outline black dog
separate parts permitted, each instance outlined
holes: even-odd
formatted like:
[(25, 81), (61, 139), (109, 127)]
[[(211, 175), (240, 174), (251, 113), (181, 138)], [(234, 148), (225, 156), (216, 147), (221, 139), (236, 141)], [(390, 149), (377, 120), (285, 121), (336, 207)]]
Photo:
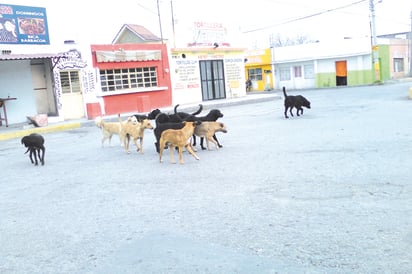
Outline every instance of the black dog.
[[(44, 143), (44, 139), (41, 135), (36, 133), (32, 133), (31, 135), (25, 136), (21, 139), (21, 143), (28, 149), (25, 153), (25, 154), (29, 152), (29, 157), (32, 163), (36, 165), (38, 165), (38, 163), (37, 156), (42, 165), (44, 165), (45, 149)], [(32, 156), (34, 155), (34, 161), (32, 157)]]
[(134, 115), (139, 122), (145, 119), (154, 120), (157, 116), (157, 115), (161, 113), (161, 112), (158, 108), (151, 111), (151, 112), (146, 115), (144, 114), (134, 114)]
[(306, 98), (301, 95), (297, 95), (293, 96), (289, 95), (286, 94), (286, 89), (287, 88), (283, 87), (283, 93), (285, 98), (284, 101), (285, 110), (284, 112), (285, 118), (289, 118), (287, 115), (288, 108), (291, 116), (293, 116), (292, 109), (295, 108), (297, 109), (297, 113), (296, 111), (297, 116), (300, 116), (300, 114), (303, 114), (303, 108), (301, 107), (305, 107), (309, 109), (311, 108), (310, 103)]
[(178, 103), (174, 108), (174, 114), (178, 116), (179, 118), (183, 120), (187, 120), (190, 116), (195, 116), (201, 113), (203, 109), (203, 105), (201, 104), (199, 104), (199, 106), (198, 110), (190, 114), (186, 112), (178, 112), (177, 109), (179, 105)]
[[(217, 121), (217, 119), (221, 118), (224, 116), (219, 109), (211, 109), (208, 114), (204, 116), (197, 117), (198, 120), (202, 122), (208, 121), (212, 122)], [(204, 150), (206, 149), (203, 144), (204, 138), (202, 137), (200, 141), (200, 145), (203, 151)], [(216, 135), (213, 135), (214, 140), (216, 141), (219, 147), (222, 147), (217, 138)], [(193, 146), (196, 146), (196, 138), (197, 137), (193, 136)]]
[(158, 114), (155, 120), (156, 121), (156, 125), (163, 123), (176, 123), (186, 121), (194, 121), (196, 115), (200, 113), (202, 111), (203, 107), (200, 103), (199, 105), (199, 109), (196, 111), (190, 114), (191, 113), (181, 112), (177, 112), (177, 108), (179, 105), (178, 103), (174, 108), (174, 113), (172, 114), (163, 113)]

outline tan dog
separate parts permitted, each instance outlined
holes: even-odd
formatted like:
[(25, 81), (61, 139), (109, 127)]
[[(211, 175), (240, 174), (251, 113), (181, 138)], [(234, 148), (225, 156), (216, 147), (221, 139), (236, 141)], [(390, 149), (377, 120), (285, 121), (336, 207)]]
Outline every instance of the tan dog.
[(184, 122), (185, 124), (182, 129), (168, 129), (162, 132), (159, 143), (159, 159), (162, 163), (162, 156), (164, 148), (166, 144), (169, 146), (171, 163), (176, 163), (174, 157), (174, 153), (175, 147), (178, 147), (179, 159), (179, 164), (184, 164), (182, 153), (184, 146), (187, 150), (197, 161), (200, 158), (194, 152), (189, 140), (193, 134), (196, 126), (196, 122)]
[(102, 138), (101, 143), (103, 148), (104, 147), (104, 143), (108, 138), (109, 142), (109, 145), (112, 146), (111, 141), (113, 135), (118, 135), (122, 146), (123, 143), (120, 134), (123, 123), (124, 124), (128, 122), (137, 123), (137, 119), (133, 116), (128, 117), (127, 121), (122, 121), (120, 118), (120, 113), (119, 115), (119, 122), (107, 122), (102, 119), (103, 118), (99, 116), (95, 118), (95, 122), (96, 126), (100, 128), (102, 131)]
[(199, 125), (197, 125), (195, 129), (194, 134), (199, 137), (204, 137), (206, 140), (207, 149), (210, 150), (209, 143), (209, 141), (215, 144), (217, 151), (219, 148), (217, 141), (212, 137), (214, 136), (216, 132), (220, 132), (227, 133), (226, 125), (220, 122), (212, 122), (208, 121), (210, 122), (203, 122)]
[[(137, 148), (137, 151), (143, 154), (143, 143), (144, 133), (145, 129), (153, 129), (153, 127), (148, 119), (144, 119), (140, 121), (137, 121), (136, 119), (136, 123), (130, 121), (126, 123), (123, 124), (121, 130), (120, 135), (125, 147), (126, 153), (130, 153), (129, 146), (131, 137), (133, 141)], [(138, 138), (139, 140), (139, 146), (137, 143)], [(119, 119), (120, 121), (120, 116)]]

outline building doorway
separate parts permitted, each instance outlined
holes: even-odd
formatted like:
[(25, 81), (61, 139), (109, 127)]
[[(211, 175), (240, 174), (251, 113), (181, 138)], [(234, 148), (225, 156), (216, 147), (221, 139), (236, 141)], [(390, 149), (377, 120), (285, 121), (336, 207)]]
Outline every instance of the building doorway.
[(203, 101), (218, 99), (222, 99), (226, 98), (224, 71), (223, 60), (208, 60), (199, 62), (200, 66), (202, 98)]
[(48, 76), (46, 73), (46, 65), (43, 61), (42, 63), (32, 63), (31, 66), (33, 89), (35, 97), (37, 114), (46, 114), (49, 116), (57, 116), (56, 100), (55, 99), (54, 94), (51, 88), (48, 88), (48, 80), (50, 77), (50, 72)]
[(336, 86), (346, 86), (347, 84), (347, 61), (337, 61), (335, 62), (336, 74)]
[(63, 71), (60, 71), (60, 78), (62, 90), (62, 104), (63, 116), (65, 120), (72, 119), (77, 119), (81, 118), (85, 116), (85, 112), (83, 99), (82, 92), (82, 88), (79, 70), (67, 70)]

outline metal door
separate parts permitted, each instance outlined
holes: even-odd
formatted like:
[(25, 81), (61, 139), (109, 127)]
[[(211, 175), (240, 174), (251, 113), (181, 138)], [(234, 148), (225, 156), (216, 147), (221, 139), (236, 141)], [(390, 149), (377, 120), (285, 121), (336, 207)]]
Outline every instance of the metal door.
[(207, 60), (205, 61), (200, 61), (201, 88), (202, 90), (202, 100), (204, 101), (216, 99), (222, 99), (226, 98), (224, 71), (223, 60)]

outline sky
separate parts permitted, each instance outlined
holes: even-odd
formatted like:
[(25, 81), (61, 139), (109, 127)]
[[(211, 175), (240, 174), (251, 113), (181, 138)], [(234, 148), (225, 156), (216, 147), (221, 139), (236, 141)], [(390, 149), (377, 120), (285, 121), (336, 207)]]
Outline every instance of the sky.
[[(2, 4), (34, 6), (46, 8), (51, 38), (58, 41), (73, 40), (79, 43), (100, 44), (110, 44), (124, 23), (142, 25), (160, 37), (171, 40), (175, 37), (178, 46), (188, 44), (193, 37), (191, 30), (194, 21), (223, 23), (227, 30), (227, 34), (232, 46), (252, 47), (265, 48), (274, 37), (291, 38), (298, 36), (308, 37), (312, 40), (338, 39), (345, 37), (361, 37), (370, 36), (370, 21), (369, 0), (265, 0), (244, 1), (224, 0), (134, 0), (119, 0), (107, 2), (72, 0), (64, 3), (54, 0), (0, 0)], [(377, 35), (382, 34), (411, 31), (412, 0), (375, 0), (376, 27)], [(161, 20), (161, 29), (159, 22), (159, 13)]]

